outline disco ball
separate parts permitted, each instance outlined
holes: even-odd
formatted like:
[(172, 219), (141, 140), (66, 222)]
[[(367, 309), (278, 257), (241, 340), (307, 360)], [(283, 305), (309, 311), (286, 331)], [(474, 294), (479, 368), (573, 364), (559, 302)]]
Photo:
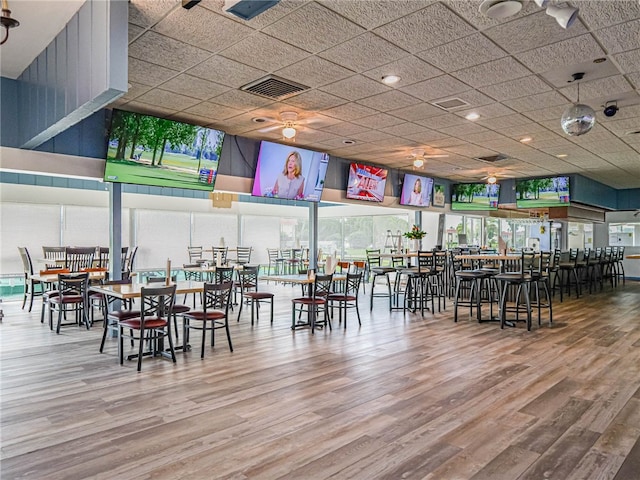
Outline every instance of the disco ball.
[(594, 126), (596, 119), (596, 113), (590, 106), (582, 104), (575, 104), (566, 109), (561, 118), (561, 126), (564, 132), (571, 136), (578, 136), (588, 133)]

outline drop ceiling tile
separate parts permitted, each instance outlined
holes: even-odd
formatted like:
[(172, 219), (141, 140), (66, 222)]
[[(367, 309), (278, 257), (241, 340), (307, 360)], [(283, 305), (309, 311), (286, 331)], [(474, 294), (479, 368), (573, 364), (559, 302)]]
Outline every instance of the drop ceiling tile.
[(637, 1), (631, 0), (603, 1), (599, 0), (582, 0), (577, 5), (580, 9), (580, 16), (585, 22), (589, 26), (594, 29), (597, 29), (625, 22), (632, 18), (640, 18), (640, 6)]
[(343, 137), (359, 133), (365, 132), (370, 130), (369, 128), (351, 123), (347, 122), (342, 122), (326, 127), (322, 128), (322, 132), (323, 131), (335, 134)]
[(492, 131), (487, 131), (468, 135), (465, 138), (465, 140), (471, 143), (478, 144), (482, 144), (486, 142), (493, 141), (499, 141), (497, 140), (508, 141), (506, 140), (513, 141), (507, 138), (500, 135), (496, 135), (496, 133)]
[(532, 75), (531, 76), (523, 77), (505, 82), (500, 83), (479, 88), (479, 90), (499, 101), (508, 100), (528, 96), (539, 93), (547, 92), (551, 90), (549, 85), (536, 76)]
[(430, 104), (421, 103), (413, 106), (391, 110), (387, 113), (407, 121), (418, 121), (435, 116), (442, 115), (443, 110)]
[(468, 114), (472, 113), (476, 113), (480, 115), (480, 119), (488, 119), (496, 117), (502, 117), (508, 115), (514, 114), (515, 112), (509, 108), (505, 106), (500, 103), (491, 103), (493, 104), (486, 105), (479, 107), (475, 107), (470, 109), (458, 110), (454, 114), (458, 116), (464, 117)]
[(487, 130), (483, 127), (477, 124), (471, 123), (473, 122), (466, 121), (466, 123), (461, 125), (442, 128), (438, 128), (437, 130), (447, 135), (456, 136), (460, 138), (464, 138), (470, 134), (483, 132)]
[(355, 75), (329, 85), (320, 88), (320, 90), (342, 98), (354, 101), (381, 93), (390, 91), (390, 87), (362, 75)]
[(360, 72), (366, 71), (394, 61), (398, 58), (406, 56), (406, 52), (389, 42), (377, 36), (370, 32), (367, 32), (332, 48), (320, 53), (319, 56), (340, 65), (355, 71)]
[(406, 147), (410, 148), (415, 146), (415, 142), (410, 140), (405, 139), (400, 137), (395, 137), (394, 137), (377, 141), (371, 144), (377, 145), (381, 148), (387, 149), (392, 148), (390, 149), (395, 149), (403, 147)]
[(345, 103), (344, 99), (340, 98), (318, 90), (309, 90), (283, 100), (283, 103), (307, 110), (322, 111)]
[(246, 38), (219, 53), (223, 56), (249, 66), (267, 71), (271, 71), (280, 69), (297, 62), (308, 56), (308, 53), (296, 47), (261, 33), (256, 33)]
[(422, 8), (425, 6), (426, 2), (421, 0), (395, 0), (392, 2), (385, 0), (354, 1), (334, 0), (321, 0), (320, 3), (367, 29), (372, 29), (395, 20)]
[(379, 113), (377, 114), (368, 116), (357, 119), (353, 119), (352, 122), (363, 126), (376, 129), (400, 124), (405, 122), (401, 119), (384, 113)]
[(515, 79), (521, 77), (529, 76), (532, 73), (511, 57), (505, 57), (490, 62), (460, 70), (452, 73), (453, 76), (474, 87), (481, 87), (501, 83), (506, 80)]
[(283, 18), (262, 29), (262, 32), (309, 52), (316, 53), (327, 49), (364, 32), (363, 28), (317, 3), (307, 3)]
[(636, 90), (640, 90), (640, 73), (635, 73), (628, 75), (628, 76), (634, 86)]
[(466, 144), (466, 142), (455, 137), (446, 137), (441, 139), (430, 141), (429, 145), (435, 148), (442, 148), (446, 149), (453, 146), (462, 145)]
[(504, 49), (511, 53), (519, 53), (555, 43), (586, 33), (586, 28), (579, 19), (568, 29), (560, 28), (554, 18), (547, 15), (544, 10), (540, 10), (534, 14), (497, 25), (484, 31), (487, 36)]
[(531, 124), (531, 120), (522, 115), (513, 113), (508, 115), (493, 117), (485, 117), (483, 114), (477, 123), (493, 130), (496, 130), (504, 128), (510, 128), (519, 125)]
[(311, 56), (275, 72), (275, 74), (283, 78), (314, 88), (336, 82), (352, 75), (352, 71), (316, 56)]
[[(256, 30), (259, 30), (268, 26), (294, 11), (302, 5), (309, 2), (306, 0), (296, 0), (294, 1), (280, 2), (275, 5), (264, 12), (247, 21), (234, 17), (230, 17), (239, 23), (245, 24)], [(222, 8), (224, 4), (222, 0), (204, 0), (205, 4), (207, 7), (210, 1), (215, 5), (212, 9), (213, 10), (224, 15), (229, 15), (224, 13)]]
[(376, 80), (380, 80), (387, 75), (396, 75), (401, 77), (399, 82), (392, 87), (397, 88), (441, 75), (443, 72), (424, 61), (414, 56), (409, 55), (398, 60), (387, 64), (364, 72), (365, 76), (372, 78)]
[(266, 74), (266, 72), (235, 61), (221, 56), (215, 56), (197, 66), (189, 70), (187, 73), (193, 76), (197, 77), (231, 87), (238, 88), (250, 82), (257, 80)]
[[(580, 102), (589, 104), (588, 100), (601, 98), (605, 96), (614, 100), (616, 94), (632, 91), (634, 87), (621, 75), (608, 77), (580, 83)], [(559, 90), (564, 96), (575, 102), (578, 98), (578, 84), (570, 84), (572, 85)], [(593, 109), (597, 109), (597, 105), (593, 105)]]
[(144, 103), (134, 100), (126, 104), (127, 110), (138, 113), (145, 114), (167, 118), (177, 113), (176, 110), (157, 106)]
[(178, 111), (186, 109), (199, 103), (199, 100), (194, 98), (160, 89), (153, 89), (139, 96), (136, 100), (145, 103), (162, 107), (168, 109)]
[[(451, 2), (455, 8), (456, 12), (474, 26), (481, 30), (504, 23), (505, 19), (493, 19), (479, 12), (479, 7), (480, 1), (464, 1)], [(509, 20), (517, 19), (539, 11), (534, 2), (528, 1), (530, 2), (522, 2), (522, 9), (515, 15), (509, 18)]]
[(358, 100), (359, 103), (382, 112), (388, 111), (415, 105), (420, 102), (416, 98), (397, 90), (392, 90), (386, 92)]
[(417, 142), (423, 145), (427, 145), (436, 140), (441, 140), (446, 137), (446, 135), (436, 131), (430, 130), (426, 130), (420, 132), (404, 134), (403, 137)]
[(413, 53), (434, 47), (474, 33), (473, 29), (470, 25), (441, 3), (434, 3), (425, 8), (375, 29), (376, 34)]
[(417, 122), (421, 125), (434, 129), (438, 129), (465, 124), (469, 121), (459, 117), (453, 114), (449, 113), (443, 115), (443, 110), (438, 109), (442, 115), (434, 116), (428, 118), (422, 119)]
[(155, 26), (153, 30), (173, 38), (180, 39), (189, 44), (213, 53), (221, 51), (242, 40), (253, 33), (252, 29), (241, 23), (233, 20), (227, 15), (222, 15), (203, 8), (187, 10), (183, 8), (177, 8)]
[(426, 101), (448, 97), (470, 90), (470, 87), (449, 75), (444, 75), (421, 82), (400, 88), (404, 92)]
[(184, 109), (185, 112), (213, 119), (223, 120), (243, 113), (241, 110), (230, 108), (210, 102), (202, 102), (192, 107)]
[[(495, 100), (477, 90), (470, 90), (458, 94), (454, 96), (468, 103), (472, 107), (479, 107), (491, 104), (495, 102)], [(444, 99), (435, 99), (431, 102), (438, 102)], [(458, 109), (454, 110), (458, 112)]]
[(267, 98), (240, 90), (235, 89), (233, 90), (229, 90), (211, 99), (212, 102), (226, 106), (243, 110), (252, 110), (272, 103), (272, 100)]
[(185, 112), (178, 112), (168, 117), (172, 120), (197, 125), (204, 126), (210, 128), (218, 128), (216, 127), (210, 127), (213, 119), (197, 115), (190, 114)]
[(170, 11), (179, 7), (175, 0), (148, 0), (144, 1), (138, 0), (137, 1), (129, 2), (129, 22), (144, 28), (152, 26)]
[(175, 70), (169, 69), (165, 67), (129, 57), (128, 68), (129, 82), (143, 84), (141, 85), (155, 86), (165, 82), (179, 73)]
[(640, 72), (640, 48), (639, 48), (618, 54), (614, 56), (614, 57), (622, 69), (624, 73)]
[(120, 99), (121, 100), (130, 101), (150, 90), (151, 86), (142, 85), (134, 82), (130, 82), (128, 90)]
[[(519, 139), (525, 136), (537, 137), (538, 135), (542, 135), (548, 132), (546, 128), (536, 123), (530, 122), (529, 123), (517, 124), (501, 127), (492, 126), (490, 127), (511, 138)], [(500, 119), (491, 119), (495, 121)]]
[(639, 44), (638, 37), (640, 34), (640, 19), (606, 27), (595, 32), (595, 36), (601, 41), (605, 48), (611, 53), (617, 53), (637, 49)]
[(129, 23), (128, 28), (128, 42), (130, 43), (145, 31), (145, 29), (141, 27), (135, 25), (131, 23)]
[(372, 142), (374, 141), (392, 137), (392, 135), (380, 131), (374, 130), (370, 130), (351, 135), (351, 138), (360, 142)]
[(404, 136), (410, 134), (424, 132), (428, 130), (424, 127), (411, 122), (408, 122), (388, 127), (380, 128), (381, 131), (394, 135), (400, 136)]
[(527, 117), (537, 122), (540, 122), (552, 120), (556, 122), (559, 127), (560, 121), (563, 113), (570, 104), (571, 103), (567, 101), (565, 105), (559, 105), (528, 111), (519, 110)]
[(628, 132), (640, 130), (640, 117), (621, 119), (617, 120), (617, 115), (612, 119), (606, 120), (606, 124), (604, 118), (601, 123), (603, 127), (610, 131), (616, 135), (621, 137), (626, 136)]
[(526, 66), (536, 73), (544, 72), (567, 65), (577, 64), (585, 61), (585, 59), (592, 60), (600, 57), (604, 57), (605, 53), (593, 37), (589, 34), (585, 34), (580, 36), (525, 52), (519, 56), (520, 61)]
[(601, 156), (608, 161), (615, 163), (618, 162), (627, 162), (631, 164), (635, 162), (640, 166), (639, 162), (640, 158), (637, 151), (630, 150), (625, 152), (605, 153)]
[(345, 121), (349, 121), (373, 115), (378, 113), (373, 109), (354, 103), (345, 103), (345, 104), (324, 110), (322, 113), (328, 116)]
[(554, 91), (551, 91), (514, 99), (502, 101), (504, 104), (517, 111), (522, 112), (528, 112), (534, 110), (538, 110), (542, 108), (562, 106), (565, 108), (569, 106), (569, 102), (567, 98)]
[(490, 40), (480, 33), (476, 33), (430, 49), (417, 53), (416, 56), (428, 62), (445, 71), (454, 71), (484, 63), (506, 56), (506, 52), (497, 46)]
[[(471, 158), (482, 157), (487, 156), (494, 155), (498, 152), (475, 145), (471, 144), (467, 144), (463, 145), (459, 145), (446, 148), (446, 150), (457, 154)], [(486, 167), (486, 163), (482, 163), (481, 167)], [(474, 161), (473, 164), (477, 164)]]
[(205, 100), (218, 95), (230, 89), (228, 87), (186, 74), (180, 74), (161, 85), (162, 89), (204, 100)]

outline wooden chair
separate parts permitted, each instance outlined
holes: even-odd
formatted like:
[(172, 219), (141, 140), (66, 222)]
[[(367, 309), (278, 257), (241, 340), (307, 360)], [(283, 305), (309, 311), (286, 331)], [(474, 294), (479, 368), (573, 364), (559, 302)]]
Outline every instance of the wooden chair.
[(274, 306), (273, 304), (274, 294), (269, 292), (262, 291), (258, 291), (258, 268), (246, 268), (237, 272), (239, 281), (241, 300), (237, 319), (239, 322), (244, 302), (251, 304), (251, 324), (254, 325), (254, 311), (255, 313), (255, 320), (259, 320), (259, 309), (261, 303), (270, 303), (270, 322), (273, 323), (273, 318)]
[(65, 253), (65, 268), (69, 269), (72, 272), (79, 272), (85, 269), (92, 268), (96, 251), (96, 247), (67, 247)]
[[(32, 309), (34, 296), (42, 296), (45, 290), (45, 285), (39, 281), (33, 280), (32, 276), (34, 273), (32, 260), (27, 248), (25, 247), (18, 247), (23, 265), (24, 283), (24, 292), (22, 309), (24, 309), (28, 296), (29, 298), (29, 307), (28, 311), (31, 312)], [(37, 286), (39, 291), (35, 291)]]
[[(124, 362), (124, 338), (130, 338), (134, 343), (137, 339), (139, 344), (138, 353), (127, 357), (128, 361), (137, 357), (137, 371), (141, 372), (142, 359), (145, 355), (144, 344), (148, 342), (150, 350), (146, 354), (153, 356), (161, 356), (166, 357), (167, 353), (164, 349), (164, 337), (168, 338), (169, 344), (169, 356), (175, 364), (176, 359), (170, 325), (175, 297), (176, 285), (153, 287), (141, 287), (141, 312), (140, 316), (123, 319), (118, 322), (118, 341), (119, 359), (121, 366)], [(136, 337), (135, 331), (139, 332)]]
[(64, 266), (66, 247), (57, 247), (43, 246), (42, 248), (45, 261), (45, 269), (51, 269), (60, 268)]
[(355, 308), (359, 324), (361, 327), (361, 323), (358, 304), (358, 295), (363, 273), (347, 273), (347, 277), (345, 283), (344, 292), (338, 293), (330, 293), (327, 297), (331, 311), (331, 315), (333, 318), (333, 309), (336, 303), (337, 305), (339, 316), (339, 322), (342, 322), (343, 311), (344, 313), (344, 327), (346, 330), (347, 324), (347, 310), (350, 308)]
[(219, 284), (204, 283), (203, 303), (201, 310), (193, 310), (184, 315), (183, 332), (183, 352), (185, 353), (189, 349), (190, 331), (194, 329), (202, 331), (201, 346), (201, 358), (204, 358), (204, 354), (206, 338), (206, 332), (210, 331), (211, 338), (210, 343), (213, 348), (215, 344), (215, 330), (220, 329), (225, 329), (230, 351), (233, 352), (233, 348), (229, 328), (228, 318), (231, 292), (232, 288), (232, 281)]
[(53, 315), (57, 310), (58, 316), (56, 332), (59, 335), (62, 324), (63, 316), (66, 320), (68, 313), (75, 313), (75, 324), (79, 325), (84, 324), (88, 330), (90, 327), (90, 323), (88, 315), (88, 287), (89, 273), (76, 273), (74, 274), (59, 274), (57, 284), (57, 295), (52, 296), (48, 299), (49, 309), (49, 325), (51, 330), (53, 330)]
[[(328, 294), (332, 293), (333, 275), (316, 275), (314, 282), (309, 288), (310, 295), (292, 299), (292, 331), (300, 324), (296, 324), (296, 313), (306, 312), (308, 317), (308, 321), (305, 325), (311, 326), (311, 333), (314, 334), (316, 326), (328, 326), (331, 331), (331, 322), (328, 314), (327, 301)], [(323, 320), (318, 320), (319, 312), (323, 312)]]

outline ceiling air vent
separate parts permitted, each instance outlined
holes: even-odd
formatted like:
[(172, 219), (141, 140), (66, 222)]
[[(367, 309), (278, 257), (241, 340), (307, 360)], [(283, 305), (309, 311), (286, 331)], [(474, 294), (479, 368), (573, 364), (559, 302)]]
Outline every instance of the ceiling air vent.
[(474, 159), (479, 160), (488, 163), (493, 163), (504, 160), (508, 158), (508, 156), (503, 154), (498, 154), (494, 155), (481, 157), (477, 157)]
[(273, 99), (280, 100), (308, 89), (310, 87), (273, 75), (269, 75), (241, 87), (241, 90), (247, 91), (261, 96)]
[(433, 105), (446, 111), (450, 111), (471, 106), (470, 104), (459, 98), (448, 98), (450, 99), (445, 99), (437, 101), (432, 103)]

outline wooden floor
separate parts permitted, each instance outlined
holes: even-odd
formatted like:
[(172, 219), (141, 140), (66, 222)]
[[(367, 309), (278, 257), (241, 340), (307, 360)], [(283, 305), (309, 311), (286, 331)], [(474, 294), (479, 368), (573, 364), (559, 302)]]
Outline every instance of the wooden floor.
[(109, 338), (105, 354), (98, 353), (101, 324), (89, 331), (67, 326), (58, 336), (39, 322), (39, 303), (31, 315), (21, 312), (19, 303), (5, 301), (1, 333), (1, 394), (1, 479), (279, 479), (352, 479), (631, 480), (640, 478), (640, 283), (627, 281), (626, 286), (555, 305), (555, 323), (527, 332), (522, 325), (502, 330), (494, 323), (477, 324), (465, 313), (455, 325), (452, 307), (437, 315), (389, 314), (383, 299), (377, 299), (373, 313), (368, 312), (368, 298), (362, 300), (362, 328), (351, 313), (346, 331), (335, 323), (333, 331), (290, 331), (290, 297), (297, 289), (268, 286), (278, 297), (273, 327), (264, 317), (252, 328), (247, 315), (231, 326), (235, 351), (230, 353), (223, 335), (201, 361), (198, 350), (178, 355), (177, 365), (162, 359), (145, 359), (141, 374), (133, 361), (118, 365), (116, 341)]

